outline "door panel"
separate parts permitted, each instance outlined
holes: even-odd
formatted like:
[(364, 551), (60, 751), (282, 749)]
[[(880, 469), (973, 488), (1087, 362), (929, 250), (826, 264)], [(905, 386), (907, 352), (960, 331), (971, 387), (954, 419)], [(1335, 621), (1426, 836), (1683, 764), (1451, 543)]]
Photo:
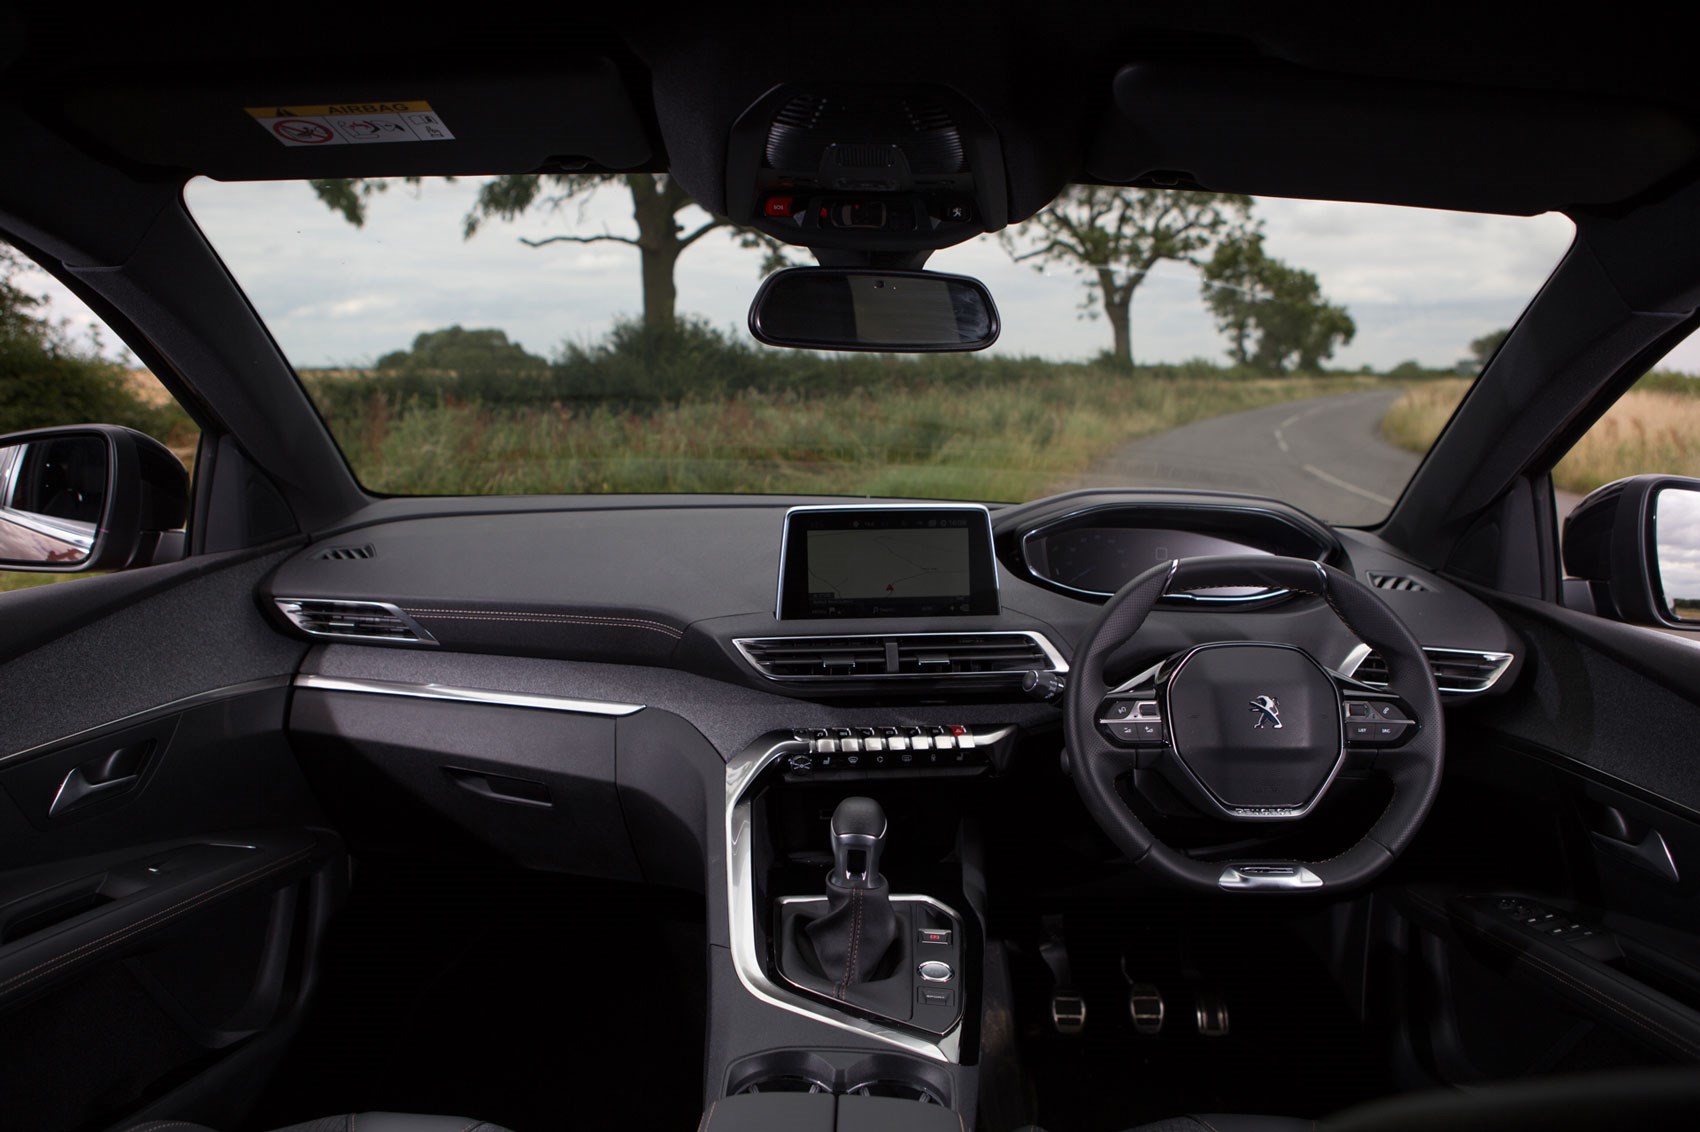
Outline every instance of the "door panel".
[[(1449, 722), (1448, 787), (1431, 817), (1400, 896), (1405, 1012), (1430, 1049), (1426, 1071), (1450, 1080), (1661, 1061), (1700, 1062), (1700, 811), (1700, 651), (1689, 641), (1520, 598), (1496, 603), (1525, 642), (1529, 661), (1509, 696), (1472, 705)], [(1512, 1038), (1504, 1025), (1514, 1018), (1544, 1020)], [(1486, 994), (1504, 1000), (1497, 1012), (1479, 1009)]]
[(304, 648), (274, 632), (254, 605), (253, 583), (278, 561), (275, 554), (225, 556), (0, 596), (0, 625), (9, 625), (11, 605), (26, 606), (24, 652), (14, 636), (0, 672), (0, 1085), (5, 1125), (49, 1132), (83, 1132), (154, 1113), (226, 1124), (238, 1120), (296, 1025), (313, 977), (323, 925), (347, 886), (347, 858), (300, 774), (284, 732), (292, 677)]

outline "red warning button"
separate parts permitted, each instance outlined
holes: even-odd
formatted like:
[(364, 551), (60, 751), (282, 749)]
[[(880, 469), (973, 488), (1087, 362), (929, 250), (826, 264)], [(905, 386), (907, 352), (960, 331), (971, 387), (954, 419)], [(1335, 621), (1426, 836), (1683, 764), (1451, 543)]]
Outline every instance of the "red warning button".
[(788, 196), (775, 196), (767, 198), (764, 204), (764, 212), (767, 217), (790, 218), (794, 213), (795, 198)]

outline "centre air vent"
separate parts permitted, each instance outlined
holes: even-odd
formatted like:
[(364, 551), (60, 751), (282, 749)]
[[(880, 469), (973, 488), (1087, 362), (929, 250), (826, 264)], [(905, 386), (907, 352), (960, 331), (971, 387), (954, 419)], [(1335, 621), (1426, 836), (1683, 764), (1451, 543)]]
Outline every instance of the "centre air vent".
[(1016, 678), (1028, 671), (1066, 671), (1067, 665), (1048, 640), (1038, 633), (1021, 631), (982, 633), (935, 633), (802, 637), (745, 638), (733, 641), (742, 656), (764, 677), (782, 681), (929, 678)]
[[(1470, 694), (1485, 691), (1492, 686), (1511, 664), (1514, 655), (1507, 653), (1452, 649), (1425, 646), (1423, 650), (1433, 671), (1438, 689), (1447, 694)], [(1378, 687), (1387, 687), (1389, 674), (1385, 660), (1377, 653), (1370, 651), (1349, 675), (1363, 683)]]
[(437, 644), (435, 638), (415, 621), (392, 604), (374, 601), (301, 598), (297, 599), (279, 598), (274, 601), (278, 609), (300, 630), (310, 636), (384, 644)]

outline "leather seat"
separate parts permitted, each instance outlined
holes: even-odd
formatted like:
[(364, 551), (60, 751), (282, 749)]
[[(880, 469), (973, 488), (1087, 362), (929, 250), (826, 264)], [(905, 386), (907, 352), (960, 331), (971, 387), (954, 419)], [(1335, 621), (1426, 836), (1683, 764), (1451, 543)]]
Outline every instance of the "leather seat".
[[(511, 1132), (501, 1126), (487, 1122), (452, 1116), (370, 1112), (325, 1117), (289, 1126), (275, 1132)], [(202, 1125), (178, 1120), (151, 1120), (128, 1127), (124, 1132), (216, 1132)]]

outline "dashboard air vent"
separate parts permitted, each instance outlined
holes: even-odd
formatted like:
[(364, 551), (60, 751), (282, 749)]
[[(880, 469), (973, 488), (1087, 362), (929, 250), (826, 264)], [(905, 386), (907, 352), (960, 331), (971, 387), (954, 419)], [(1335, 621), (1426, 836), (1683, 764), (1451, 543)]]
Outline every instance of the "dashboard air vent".
[(1408, 576), (1386, 573), (1368, 572), (1367, 577), (1371, 585), (1379, 589), (1412, 592), (1427, 592), (1428, 588), (1416, 579)]
[(312, 556), (315, 560), (363, 560), (372, 558), (375, 554), (375, 549), (371, 544), (356, 546), (334, 546), (323, 549)]
[[(1440, 692), (1450, 694), (1469, 694), (1485, 691), (1493, 685), (1509, 666), (1514, 656), (1508, 653), (1424, 647)], [(1371, 686), (1386, 687), (1388, 680), (1388, 670), (1384, 659), (1377, 653), (1370, 651), (1351, 674), (1356, 679)]]
[(938, 633), (737, 639), (734, 644), (746, 660), (762, 675), (775, 680), (845, 680), (911, 678), (1015, 677), (1028, 671), (1066, 671), (1068, 665), (1041, 634), (1025, 632)]
[(320, 599), (295, 599), (277, 598), (276, 607), (299, 629), (310, 636), (386, 644), (436, 644), (433, 636), (394, 605), (375, 601)]

